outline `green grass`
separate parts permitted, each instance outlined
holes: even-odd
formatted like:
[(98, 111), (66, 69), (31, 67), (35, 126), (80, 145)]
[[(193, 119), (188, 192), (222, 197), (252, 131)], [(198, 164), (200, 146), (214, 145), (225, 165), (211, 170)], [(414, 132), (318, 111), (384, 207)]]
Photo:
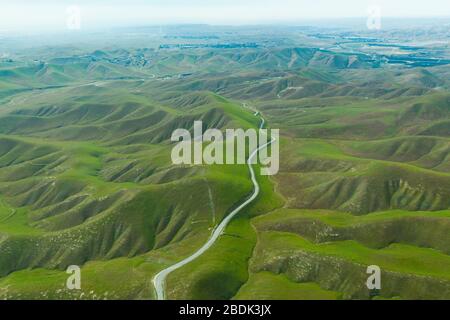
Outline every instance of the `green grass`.
[(263, 224), (266, 222), (280, 222), (287, 220), (298, 218), (310, 218), (319, 220), (329, 225), (337, 227), (349, 227), (364, 224), (371, 224), (375, 222), (380, 222), (391, 221), (394, 219), (400, 219), (414, 217), (423, 218), (425, 219), (430, 218), (446, 219), (450, 218), (450, 210), (430, 212), (422, 212), (412, 211), (396, 210), (381, 212), (377, 212), (362, 216), (356, 216), (348, 213), (323, 210), (299, 210), (281, 209), (269, 214), (259, 217), (254, 220), (256, 224)]
[(378, 265), (384, 270), (416, 275), (433, 277), (442, 279), (449, 280), (448, 268), (450, 265), (450, 257), (435, 250), (400, 244), (394, 244), (382, 249), (370, 249), (354, 241), (339, 241), (331, 243), (319, 244), (314, 244), (299, 236), (293, 234), (280, 232), (265, 232), (260, 237), (263, 246), (276, 251), (291, 251), (300, 250), (322, 255), (338, 257), (357, 263), (365, 265)]
[[(100, 60), (90, 62), (68, 55), (62, 64), (50, 53), (45, 65), (24, 61), (0, 66), (0, 100), (0, 268), (0, 297), (12, 298), (91, 299), (154, 299), (150, 281), (155, 273), (193, 253), (205, 242), (215, 225), (252, 191), (247, 165), (172, 167), (170, 135), (175, 128), (192, 129), (192, 121), (201, 119), (208, 127), (231, 128), (257, 128), (260, 120), (240, 104), (247, 100), (263, 114), (269, 127), (281, 129), (281, 173), (274, 177), (257, 177), (262, 189), (258, 199), (233, 220), (222, 237), (204, 256), (168, 276), (168, 298), (199, 299), (336, 299), (355, 294), (351, 278), (357, 267), (375, 264), (424, 288), (434, 285), (436, 278), (444, 287), (449, 280), (448, 229), (450, 188), (446, 123), (448, 116), (448, 93), (435, 94), (427, 91), (435, 83), (444, 86), (445, 72), (379, 69), (361, 68), (345, 70), (345, 56), (303, 48), (265, 49), (242, 49), (238, 55), (218, 50), (160, 50), (152, 53), (152, 64), (147, 68), (127, 67)], [(303, 263), (318, 263), (329, 271), (337, 260), (346, 262), (328, 278), (318, 270), (319, 277), (296, 283), (293, 274), (302, 271)], [(66, 265), (82, 265), (83, 292), (70, 293), (64, 289)], [(291, 272), (258, 272), (279, 260), (294, 261), (298, 252), (306, 253)], [(425, 293), (412, 287), (404, 289), (404, 281), (389, 297), (397, 295), (419, 298)], [(175, 75), (188, 71), (194, 73), (185, 79), (139, 80), (151, 76)], [(105, 52), (111, 57), (121, 56), (118, 50)], [(110, 80), (116, 77), (135, 77), (131, 80)], [(304, 89), (286, 91), (289, 86)]]
[(281, 167), (280, 174), (275, 177), (279, 191), (289, 202), (287, 206), (294, 208), (329, 209), (360, 214), (366, 214), (371, 212), (401, 209), (413, 211), (434, 211), (448, 209), (450, 205), (448, 195), (450, 191), (449, 174), (442, 170), (446, 167), (441, 165), (441, 170), (434, 170), (408, 163), (361, 158), (344, 152), (347, 141), (311, 139), (303, 139), (283, 138), (281, 145)]
[(232, 298), (243, 284), (247, 281), (248, 277), (247, 262), (251, 255), (256, 239), (254, 231), (250, 225), (248, 218), (243, 216), (233, 220), (227, 228), (223, 236), (204, 254), (189, 264), (169, 275), (167, 285), (168, 288), (167, 293), (169, 299), (228, 299)]
[(0, 197), (0, 234), (28, 235), (33, 234), (42, 234), (42, 231), (38, 229), (31, 226), (28, 217), (28, 210), (21, 208), (14, 208), (6, 204), (6, 202)]
[(66, 281), (70, 275), (64, 271), (41, 269), (18, 271), (0, 280), (0, 297), (4, 299), (50, 299), (54, 300), (61, 299), (94, 300), (139, 299), (150, 299), (154, 298), (154, 294), (150, 279), (151, 280), (159, 265), (148, 260), (149, 258), (145, 256), (141, 256), (130, 259), (128, 258), (123, 258), (106, 261), (93, 261), (88, 263), (81, 268), (81, 290), (68, 290), (66, 286)]
[(244, 284), (234, 298), (236, 300), (335, 300), (340, 297), (340, 293), (322, 289), (317, 283), (296, 283), (291, 281), (284, 275), (276, 275), (269, 272), (259, 272), (250, 274), (249, 279), (245, 285)]

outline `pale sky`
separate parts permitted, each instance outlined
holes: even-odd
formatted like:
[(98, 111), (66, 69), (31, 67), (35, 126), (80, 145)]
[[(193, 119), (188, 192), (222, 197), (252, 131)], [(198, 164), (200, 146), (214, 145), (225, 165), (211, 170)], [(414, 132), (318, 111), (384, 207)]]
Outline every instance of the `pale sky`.
[(17, 30), (46, 29), (57, 30), (66, 28), (69, 13), (66, 8), (76, 5), (80, 11), (80, 19), (82, 28), (87, 28), (132, 25), (146, 25), (181, 23), (236, 24), (247, 24), (293, 22), (312, 19), (331, 18), (367, 17), (369, 8), (375, 6), (380, 8), (382, 17), (417, 17), (450, 16), (450, 0), (225, 0), (92, 0), (0, 0), (0, 31)]

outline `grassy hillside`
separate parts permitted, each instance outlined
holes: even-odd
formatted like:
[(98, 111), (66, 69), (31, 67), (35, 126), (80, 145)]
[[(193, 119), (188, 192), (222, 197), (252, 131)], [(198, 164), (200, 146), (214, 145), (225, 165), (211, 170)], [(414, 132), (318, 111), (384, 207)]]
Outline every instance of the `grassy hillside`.
[[(264, 44), (236, 43), (225, 46), (197, 41), (192, 47), (178, 47), (173, 37), (165, 37), (166, 44), (131, 44), (125, 48), (63, 48), (15, 53), (14, 58), (0, 62), (0, 299), (155, 299), (151, 281), (154, 274), (192, 254), (207, 240), (216, 225), (253, 191), (247, 166), (173, 165), (170, 158), (173, 143), (169, 140), (174, 129), (184, 128), (192, 132), (195, 120), (201, 120), (206, 128), (258, 128), (261, 114), (269, 128), (281, 129), (279, 175), (257, 178), (262, 190), (256, 201), (240, 213), (210, 250), (196, 260), (171, 274), (167, 281), (167, 298), (176, 299), (450, 299), (450, 131), (449, 65), (422, 67), (389, 64), (378, 55), (334, 48), (329, 39), (314, 40), (316, 45), (299, 45), (297, 36), (263, 40)], [(370, 292), (365, 285), (367, 266), (376, 264), (382, 268), (382, 291)], [(82, 267), (82, 291), (70, 291), (65, 288), (67, 266), (76, 264)]]

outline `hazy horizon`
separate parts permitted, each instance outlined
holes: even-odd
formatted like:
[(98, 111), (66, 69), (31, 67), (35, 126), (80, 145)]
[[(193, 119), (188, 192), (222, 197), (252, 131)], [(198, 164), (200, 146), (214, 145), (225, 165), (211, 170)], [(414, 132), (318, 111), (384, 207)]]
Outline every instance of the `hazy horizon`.
[(376, 6), (380, 9), (381, 18), (417, 18), (450, 17), (450, 2), (446, 0), (412, 1), (400, 0), (395, 2), (384, 0), (375, 1), (365, 0), (346, 0), (338, 2), (330, 0), (318, 0), (314, 1), (298, 0), (267, 0), (257, 1), (253, 0), (243, 1), (232, 0), (228, 1), (219, 0), (215, 1), (195, 0), (187, 4), (183, 1), (177, 0), (158, 0), (148, 1), (138, 0), (122, 1), (114, 0), (110, 1), (98, 0), (89, 1), (85, 0), (76, 1), (54, 0), (18, 0), (13, 3), (9, 1), (0, 0), (0, 31), (29, 31), (44, 30), (63, 31), (66, 27), (69, 13), (68, 8), (74, 6), (80, 10), (81, 29), (91, 29), (101, 27), (172, 24), (246, 25), (265, 24), (296, 23), (303, 21), (335, 19), (362, 18), (367, 18), (371, 7)]

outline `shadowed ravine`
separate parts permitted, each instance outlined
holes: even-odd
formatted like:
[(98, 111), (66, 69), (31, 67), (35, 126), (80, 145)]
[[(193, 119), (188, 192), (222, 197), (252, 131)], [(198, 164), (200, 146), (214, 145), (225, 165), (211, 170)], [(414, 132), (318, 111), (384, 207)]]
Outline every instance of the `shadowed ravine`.
[[(247, 161), (248, 166), (252, 182), (254, 187), (252, 195), (247, 199), (227, 216), (223, 220), (214, 230), (211, 236), (205, 244), (198, 250), (190, 256), (175, 264), (164, 269), (154, 276), (153, 283), (156, 293), (157, 300), (165, 300), (165, 285), (167, 277), (169, 274), (178, 269), (193, 261), (204, 253), (216, 242), (230, 222), (239, 212), (256, 199), (259, 194), (260, 190), (252, 164), (253, 159), (257, 155), (259, 151), (265, 149), (275, 141), (274, 137), (270, 142), (260, 146), (251, 153)], [(265, 121), (261, 116), (260, 130), (264, 127)]]

